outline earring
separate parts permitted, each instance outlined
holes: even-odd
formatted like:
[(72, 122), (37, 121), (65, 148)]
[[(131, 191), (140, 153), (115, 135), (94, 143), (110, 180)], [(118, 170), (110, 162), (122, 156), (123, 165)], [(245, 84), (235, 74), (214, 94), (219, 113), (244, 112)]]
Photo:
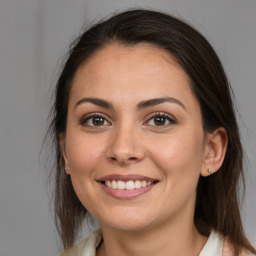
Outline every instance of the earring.
[(208, 169), (208, 172), (210, 175), (212, 171), (210, 170), (212, 169)]
[(65, 168), (65, 171), (69, 170), (69, 167), (65, 166), (64, 170)]

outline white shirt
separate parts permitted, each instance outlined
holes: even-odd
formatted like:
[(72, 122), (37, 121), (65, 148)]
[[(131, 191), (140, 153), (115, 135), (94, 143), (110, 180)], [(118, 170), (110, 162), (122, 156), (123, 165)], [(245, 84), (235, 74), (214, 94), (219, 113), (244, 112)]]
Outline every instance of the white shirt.
[(212, 231), (205, 245), (202, 249), (199, 255), (200, 256), (222, 256), (223, 248), (223, 242), (224, 240), (221, 235), (214, 231)]
[[(73, 247), (58, 256), (96, 256), (96, 249), (100, 243), (102, 239), (102, 234), (99, 228), (98, 230), (93, 231), (88, 237), (82, 240), (77, 244)], [(212, 231), (205, 245), (201, 251), (199, 255), (200, 256), (222, 256), (223, 244), (223, 237), (219, 234), (214, 231)]]

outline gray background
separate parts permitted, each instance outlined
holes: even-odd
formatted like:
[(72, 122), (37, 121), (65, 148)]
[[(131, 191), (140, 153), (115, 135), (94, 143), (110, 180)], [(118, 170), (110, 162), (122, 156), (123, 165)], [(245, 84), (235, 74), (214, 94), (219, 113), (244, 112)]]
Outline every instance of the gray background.
[(56, 80), (60, 59), (67, 49), (69, 44), (79, 32), (83, 24), (88, 24), (103, 17), (116, 10), (121, 10), (128, 7), (150, 7), (166, 11), (188, 21), (203, 33), (213, 45), (220, 57), (236, 94), (238, 109), (243, 120), (239, 120), (248, 159), (247, 172), (247, 192), (243, 202), (243, 220), (246, 231), (252, 242), (256, 243), (256, 143), (256, 117), (255, 113), (256, 77), (256, 0), (150, 0), (146, 1), (96, 0), (0, 0), (0, 176), (0, 256), (29, 256), (35, 255), (40, 256), (53, 255), (57, 253), (57, 237), (53, 224), (46, 188), (47, 172), (42, 161), (40, 165), (39, 156), (40, 149), (46, 130), (46, 122), (51, 100), (51, 90)]

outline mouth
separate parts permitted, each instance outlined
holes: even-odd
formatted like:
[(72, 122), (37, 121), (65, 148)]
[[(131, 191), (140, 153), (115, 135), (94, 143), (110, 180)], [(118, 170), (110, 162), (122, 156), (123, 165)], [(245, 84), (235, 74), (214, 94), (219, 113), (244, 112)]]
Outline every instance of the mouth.
[(149, 186), (153, 184), (156, 184), (158, 181), (135, 180), (136, 181), (132, 180), (127, 181), (119, 180), (108, 180), (106, 181), (100, 181), (102, 184), (108, 187), (113, 189), (126, 190), (130, 190), (143, 188)]
[(138, 175), (109, 175), (101, 178), (98, 181), (106, 192), (116, 198), (125, 199), (133, 198), (143, 194), (151, 190), (155, 184), (156, 185), (159, 181), (160, 180), (158, 180), (147, 177)]

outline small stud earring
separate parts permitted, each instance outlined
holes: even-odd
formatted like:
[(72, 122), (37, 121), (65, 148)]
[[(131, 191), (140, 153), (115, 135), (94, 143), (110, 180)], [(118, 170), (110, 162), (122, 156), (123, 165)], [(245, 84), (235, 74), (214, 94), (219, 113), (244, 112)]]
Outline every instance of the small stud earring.
[(211, 169), (208, 169), (208, 173), (211, 174), (212, 173)]
[(65, 171), (69, 170), (69, 167), (65, 166)]

